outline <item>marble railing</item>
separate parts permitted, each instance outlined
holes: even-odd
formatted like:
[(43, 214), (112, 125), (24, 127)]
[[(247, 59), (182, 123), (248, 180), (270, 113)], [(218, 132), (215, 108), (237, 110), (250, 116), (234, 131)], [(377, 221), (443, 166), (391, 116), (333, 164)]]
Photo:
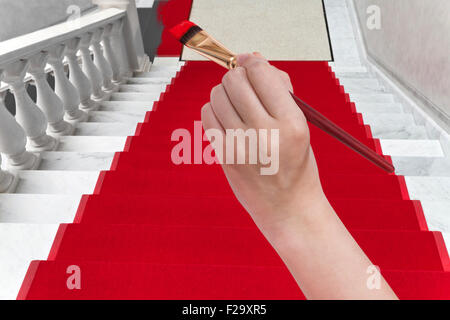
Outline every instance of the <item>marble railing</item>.
[[(73, 134), (75, 123), (86, 121), (88, 116), (87, 112), (96, 109), (99, 101), (107, 100), (131, 70), (128, 62), (127, 49), (124, 45), (123, 25), (127, 18), (126, 10), (110, 8), (98, 10), (82, 17), (0, 43), (0, 193), (12, 191), (15, 184), (14, 170), (29, 170), (36, 169), (40, 161), (39, 152), (55, 150), (60, 136)], [(14, 117), (5, 107), (4, 96), (8, 90), (14, 95), (16, 112)], [(36, 103), (31, 99), (26, 90), (30, 83), (35, 84), (37, 95)], [(55, 82), (55, 90), (50, 86), (47, 80), (48, 73), (54, 74)], [(2, 157), (5, 163), (1, 164)]]

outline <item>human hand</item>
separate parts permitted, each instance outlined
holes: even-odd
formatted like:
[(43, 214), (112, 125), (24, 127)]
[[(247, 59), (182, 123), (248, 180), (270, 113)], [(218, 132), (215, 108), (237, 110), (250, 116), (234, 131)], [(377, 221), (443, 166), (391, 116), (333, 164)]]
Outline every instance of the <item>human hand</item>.
[[(271, 229), (284, 225), (304, 211), (306, 220), (312, 218), (305, 215), (313, 210), (300, 210), (326, 200), (320, 182), (316, 162), (310, 144), (309, 129), (305, 117), (291, 96), (292, 86), (288, 74), (272, 66), (259, 54), (246, 54), (238, 56), (238, 67), (228, 72), (223, 78), (222, 83), (213, 88), (210, 102), (202, 108), (202, 122), (207, 135), (209, 129), (219, 130), (224, 137), (231, 130), (256, 130), (258, 141), (258, 163), (249, 165), (252, 150), (244, 145), (236, 147), (224, 138), (223, 150), (216, 150), (222, 159), (224, 172), (237, 198), (250, 214), (262, 232), (267, 236)], [(231, 152), (246, 159), (245, 164), (226, 163), (227, 155)], [(267, 142), (267, 154), (271, 158), (270, 168), (260, 160), (266, 151), (261, 147), (260, 142)], [(261, 134), (260, 128), (268, 130), (268, 134)], [(279, 130), (279, 139), (275, 134)]]

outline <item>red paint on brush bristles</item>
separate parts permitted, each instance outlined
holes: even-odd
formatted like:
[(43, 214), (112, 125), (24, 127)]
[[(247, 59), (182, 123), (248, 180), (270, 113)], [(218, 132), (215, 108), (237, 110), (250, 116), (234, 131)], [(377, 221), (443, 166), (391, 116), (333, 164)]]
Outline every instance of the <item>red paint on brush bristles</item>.
[(194, 23), (186, 20), (175, 26), (170, 29), (169, 32), (178, 40), (180, 40), (189, 30), (191, 28), (198, 25)]

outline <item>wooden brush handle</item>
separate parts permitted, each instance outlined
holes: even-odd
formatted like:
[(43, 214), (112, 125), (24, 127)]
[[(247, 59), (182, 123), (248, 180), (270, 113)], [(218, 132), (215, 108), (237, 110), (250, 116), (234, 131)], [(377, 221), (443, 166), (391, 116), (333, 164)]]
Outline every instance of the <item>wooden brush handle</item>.
[(297, 97), (291, 92), (291, 94), (297, 104), (303, 112), (306, 118), (309, 122), (338, 140), (376, 165), (389, 173), (395, 172), (395, 167), (383, 157), (362, 143), (354, 137), (345, 131), (330, 120)]

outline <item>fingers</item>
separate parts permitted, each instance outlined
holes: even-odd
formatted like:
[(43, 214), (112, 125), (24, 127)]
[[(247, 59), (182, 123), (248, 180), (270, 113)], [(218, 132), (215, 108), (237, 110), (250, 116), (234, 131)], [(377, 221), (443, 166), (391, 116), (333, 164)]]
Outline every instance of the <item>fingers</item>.
[(246, 74), (249, 81), (263, 105), (272, 116), (276, 118), (285, 118), (298, 113), (298, 107), (293, 100), (289, 91), (292, 87), (287, 74), (284, 74), (279, 70), (270, 65), (266, 59), (250, 54), (246, 54), (237, 56), (238, 64), (246, 69)]
[(240, 116), (244, 123), (251, 126), (268, 120), (271, 116), (264, 107), (255, 92), (247, 77), (246, 70), (239, 66), (238, 68), (231, 70), (223, 77), (222, 82), (223, 87), (232, 104)]
[(287, 72), (280, 70), (274, 67), (273, 68), (277, 71), (278, 71), (280, 76), (282, 80), (286, 86), (287, 89), (292, 92), (294, 91), (293, 88), (290, 77)]
[(214, 112), (210, 103), (208, 103), (202, 108), (201, 113), (202, 124), (205, 131), (209, 129), (215, 129), (220, 130), (224, 135), (225, 133), (224, 129), (214, 113)]
[(212, 88), (210, 99), (210, 104), (215, 115), (217, 119), (225, 129), (232, 128), (242, 128), (244, 125), (243, 121), (230, 100), (222, 84)]
[(225, 135), (225, 131), (215, 114), (210, 103), (208, 103), (201, 109), (201, 114), (202, 124), (206, 135), (211, 144), (209, 145), (215, 150), (216, 159), (222, 164), (224, 159), (225, 151), (225, 145), (224, 141)]

